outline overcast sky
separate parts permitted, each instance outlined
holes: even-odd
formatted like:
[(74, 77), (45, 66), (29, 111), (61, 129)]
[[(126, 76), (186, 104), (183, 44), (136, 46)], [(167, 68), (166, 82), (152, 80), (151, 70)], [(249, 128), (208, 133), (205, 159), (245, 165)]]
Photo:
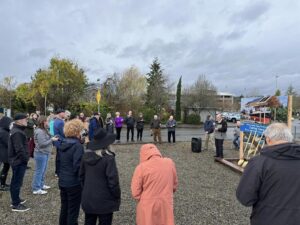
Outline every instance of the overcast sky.
[(70, 58), (78, 63), (80, 67), (84, 68), (90, 81), (94, 81), (98, 78), (103, 79), (114, 72), (121, 72), (132, 65), (138, 66), (142, 73), (147, 73), (154, 57), (158, 57), (165, 72), (175, 83), (182, 74), (184, 85), (190, 84), (197, 79), (198, 75), (203, 74), (221, 91), (233, 93), (237, 95), (251, 93), (274, 94), (276, 85), (276, 74), (279, 87), (283, 93), (291, 83), (300, 94), (300, 0), (270, 0), (266, 1), (244, 0), (150, 0), (116, 0), (112, 1), (106, 0), (53, 0), (49, 1), (33, 0), (0, 0), (0, 79), (9, 74), (15, 77), (19, 83), (28, 81), (37, 69), (49, 66), (49, 59), (54, 56)]

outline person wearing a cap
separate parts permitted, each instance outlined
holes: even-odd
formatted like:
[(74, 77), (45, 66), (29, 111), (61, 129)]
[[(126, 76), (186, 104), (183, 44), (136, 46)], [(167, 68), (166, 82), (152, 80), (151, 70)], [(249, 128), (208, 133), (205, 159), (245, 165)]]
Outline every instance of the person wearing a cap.
[(136, 215), (136, 225), (153, 225), (155, 224), (174, 225), (173, 198), (173, 194), (177, 188), (178, 182), (176, 170), (174, 162), (169, 158), (163, 158), (158, 148), (153, 144), (146, 144), (141, 147), (140, 154), (140, 164), (136, 167), (131, 183), (131, 191), (133, 198), (137, 200)]
[(10, 136), (8, 142), (8, 154), (9, 162), (12, 168), (13, 173), (11, 178), (10, 191), (12, 203), (12, 211), (23, 212), (29, 210), (23, 203), (26, 201), (20, 198), (20, 193), (29, 158), (29, 152), (27, 140), (26, 136), (24, 131), (27, 125), (27, 115), (23, 113), (17, 113), (14, 118), (14, 123), (12, 128), (10, 132)]
[(8, 161), (8, 141), (9, 137), (10, 125), (12, 121), (9, 117), (4, 116), (1, 120), (0, 118), (0, 164), (3, 163), (3, 165), (0, 176), (0, 191), (8, 191), (9, 189), (9, 185), (6, 184), (7, 177), (10, 167), (10, 165)]
[(58, 175), (58, 183), (60, 191), (61, 203), (60, 215), (59, 220), (59, 225), (73, 225), (78, 224), (78, 219), (80, 207), (81, 199), (81, 192), (82, 190), (79, 178), (79, 172), (81, 160), (84, 152), (84, 146), (80, 143), (81, 139), (81, 133), (84, 128), (83, 123), (78, 119), (74, 119), (67, 122), (64, 127), (64, 131), (65, 137), (62, 141), (58, 148), (58, 158), (59, 162)]
[(109, 146), (115, 141), (117, 135), (107, 132), (105, 129), (101, 128), (95, 132), (94, 139), (87, 144), (87, 150), (83, 157), (80, 170), (80, 178), (83, 189), (82, 194), (82, 208), (85, 213), (85, 225), (96, 225), (97, 220), (100, 220), (99, 224), (108, 225), (112, 225), (113, 212), (118, 211), (120, 206), (121, 191), (120, 191), (118, 171), (115, 160), (115, 154), (111, 151)]

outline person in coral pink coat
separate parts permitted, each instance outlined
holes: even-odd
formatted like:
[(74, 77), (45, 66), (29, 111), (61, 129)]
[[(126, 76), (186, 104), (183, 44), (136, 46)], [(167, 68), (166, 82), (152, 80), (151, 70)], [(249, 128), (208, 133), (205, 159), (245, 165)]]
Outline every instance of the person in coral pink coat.
[(140, 163), (135, 169), (131, 184), (132, 197), (137, 200), (136, 219), (136, 225), (156, 225), (160, 224), (169, 225), (174, 225), (173, 200), (173, 194), (177, 188), (178, 182), (176, 170), (174, 162), (168, 158), (163, 158), (157, 147), (153, 144), (144, 144), (140, 150)]

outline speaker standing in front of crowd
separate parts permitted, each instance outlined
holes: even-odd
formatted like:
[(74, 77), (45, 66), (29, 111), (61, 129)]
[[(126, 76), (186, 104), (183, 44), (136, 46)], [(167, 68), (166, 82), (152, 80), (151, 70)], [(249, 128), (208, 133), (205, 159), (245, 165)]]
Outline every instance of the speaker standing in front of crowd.
[(81, 133), (84, 128), (83, 123), (78, 119), (74, 119), (67, 122), (64, 126), (64, 130), (65, 138), (62, 142), (58, 149), (59, 154), (58, 155), (59, 164), (58, 175), (58, 181), (60, 192), (61, 201), (61, 205), (59, 221), (59, 225), (74, 225), (78, 224), (78, 219), (80, 207), (81, 199), (81, 186), (79, 178), (79, 171), (82, 157), (84, 152), (84, 148), (81, 142)]
[(23, 212), (29, 210), (24, 204), (26, 200), (20, 199), (20, 194), (21, 188), (23, 184), (23, 180), (26, 170), (29, 159), (29, 151), (28, 147), (27, 138), (24, 131), (27, 125), (27, 115), (23, 113), (17, 113), (14, 118), (14, 123), (12, 128), (10, 132), (10, 136), (8, 142), (9, 162), (12, 168), (13, 173), (11, 178), (10, 191), (12, 203), (12, 211)]
[(85, 213), (85, 225), (96, 225), (98, 219), (100, 225), (112, 225), (113, 212), (114, 212), (119, 210), (121, 195), (118, 172), (115, 160), (115, 154), (110, 149), (110, 145), (116, 140), (116, 135), (108, 132), (101, 128), (95, 132), (94, 139), (87, 144), (87, 149), (82, 159), (80, 171), (80, 177), (83, 189), (82, 194), (82, 208)]
[(166, 124), (166, 125), (168, 132), (168, 142), (171, 143), (171, 135), (172, 137), (173, 143), (175, 143), (175, 135), (176, 121), (173, 117), (172, 114), (169, 118), (169, 119)]
[(157, 147), (153, 144), (144, 144), (140, 150), (140, 162), (134, 172), (131, 183), (131, 190), (133, 198), (137, 200), (136, 215), (136, 225), (156, 225), (160, 224), (167, 225), (174, 225), (173, 198), (173, 193), (177, 190), (178, 180), (175, 165), (171, 159), (163, 157)]
[(215, 135), (215, 139), (216, 153), (215, 157), (219, 157), (222, 158), (224, 157), (223, 152), (223, 148), (224, 140), (226, 137), (227, 127), (227, 123), (224, 118), (223, 119), (221, 114), (217, 114), (216, 118)]
[(48, 127), (49, 129), (47, 118), (44, 116), (40, 116), (38, 120), (38, 126), (34, 131), (34, 139), (35, 145), (34, 154), (35, 166), (35, 170), (32, 183), (32, 188), (33, 194), (38, 194), (40, 195), (47, 194), (46, 190), (50, 188), (50, 186), (46, 185), (45, 182), (45, 177), (49, 158), (52, 151), (53, 146), (52, 142), (58, 140), (58, 137), (51, 137), (50, 132), (49, 134)]
[(129, 133), (131, 133), (131, 140), (133, 143), (134, 139), (134, 132), (135, 120), (133, 116), (132, 115), (132, 111), (129, 111), (127, 116), (125, 120), (125, 124), (127, 125), (127, 143), (129, 140)]
[(6, 184), (7, 177), (10, 167), (10, 165), (8, 159), (8, 141), (9, 137), (10, 125), (12, 121), (9, 117), (8, 117), (5, 116), (0, 119), (0, 167), (2, 162), (3, 164), (3, 165), (0, 176), (0, 191), (8, 191), (9, 189), (9, 185)]

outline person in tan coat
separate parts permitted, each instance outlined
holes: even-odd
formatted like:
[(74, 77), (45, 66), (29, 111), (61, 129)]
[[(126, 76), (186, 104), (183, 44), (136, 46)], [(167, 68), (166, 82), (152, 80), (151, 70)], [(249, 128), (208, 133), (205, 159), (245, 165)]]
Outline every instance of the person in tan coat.
[(137, 200), (136, 217), (136, 225), (155, 225), (159, 224), (170, 225), (174, 225), (173, 200), (173, 193), (177, 190), (178, 180), (175, 165), (171, 159), (167, 158), (163, 158), (157, 147), (153, 144), (144, 144), (140, 150), (140, 163), (135, 169), (131, 184), (132, 197)]

